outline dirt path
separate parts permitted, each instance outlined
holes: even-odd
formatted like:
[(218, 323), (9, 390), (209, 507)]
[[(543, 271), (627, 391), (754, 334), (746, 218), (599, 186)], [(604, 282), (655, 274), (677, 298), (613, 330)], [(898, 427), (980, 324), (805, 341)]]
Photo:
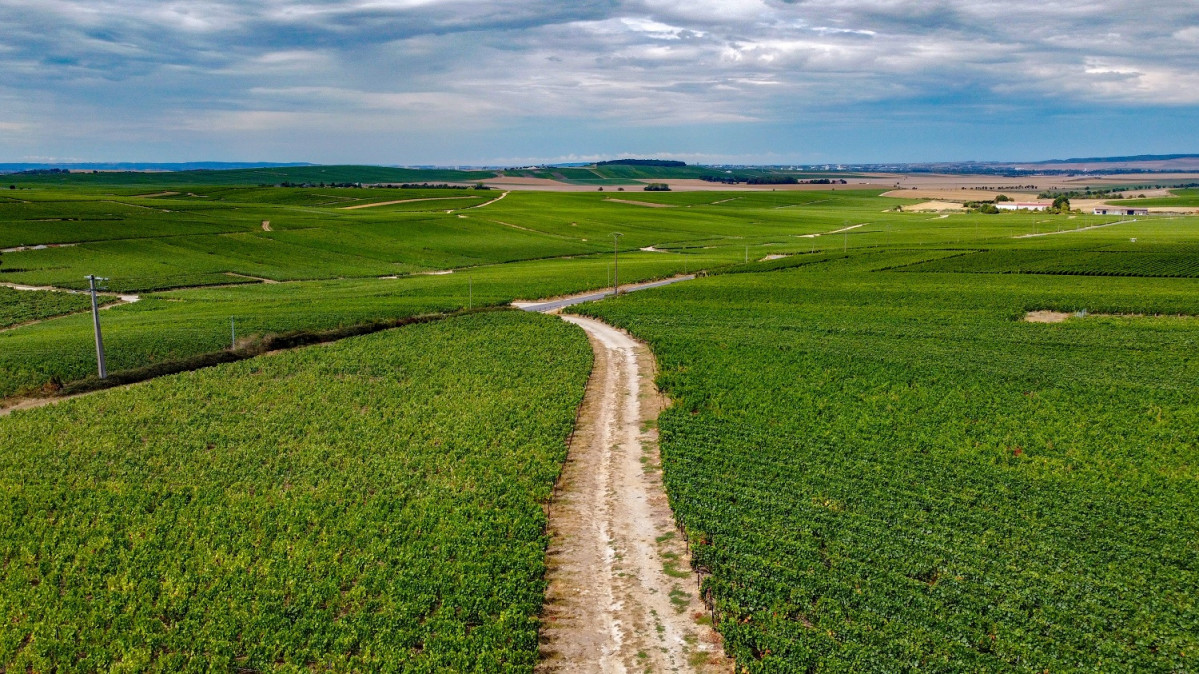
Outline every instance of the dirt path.
[(13, 402), (8, 407), (0, 407), (0, 417), (4, 417), (16, 411), (38, 408), (89, 395), (100, 392), (101, 391), (89, 391), (87, 392), (55, 397), (29, 398), (20, 399)]
[(587, 331), (596, 358), (568, 456), (551, 505), (546, 599), (541, 634), (541, 661), (536, 670), (542, 674), (561, 672), (732, 672), (732, 665), (724, 656), (718, 635), (710, 626), (685, 544), (678, 533), (661, 481), (656, 430), (650, 428), (664, 402), (653, 385), (654, 361), (646, 346), (600, 321), (574, 316), (562, 317)]
[(675, 205), (623, 199), (615, 198), (607, 198), (602, 201), (654, 208), (671, 208)]
[(488, 201), (474, 206), (470, 206), (466, 208), (459, 210), (469, 210), (481, 208), (489, 206), (502, 200), (510, 193), (506, 190), (494, 199)]
[(466, 199), (470, 199), (475, 198), (472, 196), (457, 196), (453, 197), (417, 198), (380, 202), (341, 207), (340, 210), (356, 210), (377, 207), (408, 203), (435, 201), (440, 201)]
[(813, 238), (847, 232), (864, 226), (870, 223), (862, 223), (845, 227), (827, 232), (798, 235), (794, 235), (798, 238)]
[[(224, 274), (231, 277), (248, 279), (259, 282), (263, 284), (278, 284), (280, 281), (263, 277), (249, 275), (230, 271)], [(202, 288), (206, 286), (199, 286)]]
[(76, 243), (57, 243), (55, 244), (44, 244), (24, 246), (19, 246), (0, 249), (0, 253), (11, 253), (35, 250), (40, 250), (52, 248), (74, 247), (80, 244)]
[[(565, 307), (589, 301), (596, 301), (612, 295), (614, 291), (610, 289), (605, 289), (533, 301), (514, 301), (511, 305), (523, 310), (550, 313), (558, 311)], [(621, 294), (625, 293), (660, 287), (694, 279), (695, 274), (685, 274), (654, 281), (620, 285)]]
[(1032, 238), (1045, 236), (1087, 231), (1112, 226), (1138, 222), (1134, 219), (1132, 220), (1123, 220), (1115, 222), (1106, 223), (1073, 229), (1059, 230), (1026, 234), (1013, 236), (1016, 239)]
[[(63, 288), (52, 286), (34, 286), (4, 282), (0, 282), (0, 286), (6, 287), (14, 290), (27, 291), (61, 292), (72, 294), (87, 294), (89, 291)], [(129, 293), (117, 293), (105, 291), (96, 293), (100, 296), (107, 297), (114, 297), (125, 303), (135, 303), (141, 300), (140, 295)], [(107, 308), (114, 305), (107, 305), (101, 308)]]

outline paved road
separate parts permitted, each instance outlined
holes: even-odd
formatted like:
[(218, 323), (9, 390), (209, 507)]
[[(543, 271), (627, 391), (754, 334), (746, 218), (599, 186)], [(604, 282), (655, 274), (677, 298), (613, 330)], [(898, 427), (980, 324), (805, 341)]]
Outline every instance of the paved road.
[[(612, 290), (579, 295), (543, 302), (528, 304), (521, 303), (516, 306), (526, 311), (533, 311), (546, 313), (558, 310), (573, 305), (585, 302), (599, 300), (614, 294)], [(624, 293), (663, 286), (694, 279), (694, 275), (685, 275), (664, 280), (621, 287), (621, 292)]]

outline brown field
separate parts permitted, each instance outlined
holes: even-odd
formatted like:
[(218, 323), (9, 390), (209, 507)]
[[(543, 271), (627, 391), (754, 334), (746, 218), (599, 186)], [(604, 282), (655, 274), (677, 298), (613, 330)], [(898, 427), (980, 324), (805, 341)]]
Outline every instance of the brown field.
[[(1199, 172), (1192, 173), (1122, 174), (1075, 176), (1030, 176), (1012, 178), (984, 175), (916, 174), (865, 174), (861, 177), (846, 178), (846, 185), (749, 185), (745, 184), (729, 185), (693, 179), (661, 179), (642, 181), (666, 183), (674, 191), (759, 192), (766, 191), (815, 191), (857, 189), (888, 189), (886, 196), (932, 200), (989, 200), (1001, 193), (1018, 200), (1032, 200), (1038, 192), (1050, 189), (1084, 190), (1088, 187), (1132, 186), (1160, 182), (1199, 182)], [(596, 192), (600, 187), (592, 185), (572, 185), (550, 179), (523, 177), (498, 177), (480, 181), (490, 187), (508, 190), (536, 190), (562, 192)], [(623, 192), (640, 192), (643, 184), (623, 186)], [(620, 186), (603, 186), (603, 192), (620, 192)]]

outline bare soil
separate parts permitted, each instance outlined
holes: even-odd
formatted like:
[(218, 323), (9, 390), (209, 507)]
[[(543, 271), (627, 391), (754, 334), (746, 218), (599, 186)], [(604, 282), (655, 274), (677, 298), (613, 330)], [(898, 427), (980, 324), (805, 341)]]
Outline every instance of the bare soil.
[(1063, 323), (1073, 315), (1071, 313), (1046, 310), (1030, 311), (1024, 316), (1024, 321), (1034, 323)]
[(573, 672), (733, 672), (731, 662), (724, 656), (719, 636), (710, 625), (708, 611), (699, 597), (699, 581), (691, 570), (688, 549), (677, 528), (662, 485), (654, 419), (665, 402), (653, 385), (654, 361), (647, 347), (612, 327), (595, 320), (574, 316), (562, 317), (587, 331), (596, 359), (566, 462), (550, 509), (546, 605), (542, 615), (540, 673)]
[(903, 207), (903, 211), (916, 212), (928, 212), (959, 211), (964, 210), (963, 204), (959, 202), (933, 200), (917, 204)]

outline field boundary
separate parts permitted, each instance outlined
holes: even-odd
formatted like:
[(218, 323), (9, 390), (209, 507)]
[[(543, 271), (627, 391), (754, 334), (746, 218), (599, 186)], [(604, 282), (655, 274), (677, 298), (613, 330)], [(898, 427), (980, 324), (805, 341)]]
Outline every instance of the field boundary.
[(94, 375), (64, 384), (44, 395), (18, 395), (0, 401), (0, 416), (5, 416), (15, 410), (52, 404), (84, 394), (138, 383), (161, 377), (249, 359), (264, 355), (306, 346), (335, 342), (346, 338), (365, 335), (405, 326), (432, 322), (472, 314), (509, 310), (508, 307), (486, 307), (439, 314), (427, 314), (317, 331), (299, 331), (267, 336), (234, 350), (221, 350), (118, 372), (101, 379)]

